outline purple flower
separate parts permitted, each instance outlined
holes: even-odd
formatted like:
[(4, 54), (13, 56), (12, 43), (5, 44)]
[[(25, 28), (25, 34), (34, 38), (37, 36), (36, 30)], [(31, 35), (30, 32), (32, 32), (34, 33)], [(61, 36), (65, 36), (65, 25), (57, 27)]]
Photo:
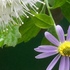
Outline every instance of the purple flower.
[(45, 32), (45, 36), (51, 43), (55, 45), (55, 46), (48, 45), (44, 45), (38, 46), (39, 47), (34, 49), (34, 50), (41, 53), (42, 54), (40, 54), (35, 57), (36, 59), (40, 59), (44, 58), (57, 54), (56, 56), (51, 62), (46, 69), (47, 70), (52, 70), (55, 65), (58, 61), (60, 59), (59, 69), (57, 70), (70, 70), (70, 65), (69, 67), (70, 63), (70, 27), (69, 25), (67, 36), (65, 41), (64, 32), (61, 26), (59, 25), (57, 25), (56, 28), (57, 34), (59, 38), (59, 40), (56, 39), (53, 35), (48, 32)]

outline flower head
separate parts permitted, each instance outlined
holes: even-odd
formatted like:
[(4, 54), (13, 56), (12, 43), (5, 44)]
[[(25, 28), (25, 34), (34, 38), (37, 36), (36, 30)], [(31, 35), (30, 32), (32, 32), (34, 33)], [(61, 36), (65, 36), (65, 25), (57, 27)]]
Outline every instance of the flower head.
[[(35, 57), (36, 59), (42, 59), (42, 58), (45, 58), (57, 54), (56, 57), (51, 61), (51, 63), (48, 65), (48, 67), (46, 68), (46, 70), (52, 70), (55, 65), (58, 62), (59, 59), (62, 59), (60, 61), (59, 69), (58, 70), (70, 70), (70, 66), (69, 65), (70, 65), (70, 25), (68, 29), (68, 33), (67, 33), (67, 36), (65, 41), (64, 32), (61, 26), (58, 25), (56, 26), (56, 30), (59, 38), (59, 40), (56, 39), (53, 35), (48, 32), (45, 32), (45, 36), (51, 43), (54, 44), (54, 46), (51, 45), (41, 45), (41, 46), (39, 46), (39, 47), (34, 49), (36, 51), (42, 53), (40, 54)], [(61, 57), (61, 58), (60, 58)]]
[(30, 6), (37, 14), (37, 11), (35, 11), (39, 8), (35, 5), (38, 1), (40, 3), (44, 3), (40, 0), (0, 0), (0, 31), (1, 29), (4, 30), (8, 30), (8, 27), (10, 27), (10, 25), (15, 24), (17, 24), (13, 19), (12, 17), (18, 18), (19, 22), (20, 20), (22, 25), (23, 24), (22, 19), (19, 17), (23, 15), (24, 16), (28, 18), (30, 16), (26, 15), (29, 14), (33, 16), (34, 15), (30, 13), (30, 10), (28, 6)]

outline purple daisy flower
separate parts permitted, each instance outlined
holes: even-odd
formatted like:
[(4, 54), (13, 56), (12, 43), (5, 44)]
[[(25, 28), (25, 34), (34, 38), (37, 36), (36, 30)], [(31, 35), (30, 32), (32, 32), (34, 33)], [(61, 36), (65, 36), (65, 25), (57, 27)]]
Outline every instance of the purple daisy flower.
[(45, 36), (51, 43), (55, 45), (55, 46), (48, 45), (44, 45), (38, 46), (39, 47), (34, 49), (34, 50), (41, 53), (42, 54), (40, 54), (35, 57), (36, 59), (40, 59), (44, 58), (57, 54), (56, 56), (51, 62), (46, 69), (47, 70), (52, 70), (55, 65), (58, 61), (60, 59), (59, 69), (57, 70), (70, 70), (70, 27), (69, 25), (67, 36), (65, 41), (64, 32), (61, 26), (59, 25), (57, 25), (56, 28), (57, 33), (59, 38), (59, 40), (56, 39), (53, 35), (48, 32), (45, 32)]

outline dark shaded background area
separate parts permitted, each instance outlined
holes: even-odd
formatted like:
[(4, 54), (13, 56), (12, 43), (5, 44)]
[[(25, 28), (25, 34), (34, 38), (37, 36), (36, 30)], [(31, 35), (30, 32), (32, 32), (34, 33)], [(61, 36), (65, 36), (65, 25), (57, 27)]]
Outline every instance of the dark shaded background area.
[[(40, 59), (40, 60), (35, 59), (35, 55), (39, 54), (38, 53), (34, 51), (34, 48), (40, 45), (43, 35), (43, 32), (40, 33), (36, 36), (38, 37), (33, 38), (33, 39), (26, 43), (22, 43), (18, 45), (14, 48), (13, 47), (5, 48), (6, 47), (2, 48), (4, 49), (0, 48), (0, 70), (45, 70), (47, 66), (51, 61), (54, 57), (54, 56), (49, 57), (44, 59)], [(63, 28), (65, 32), (65, 34), (68, 28), (69, 23), (68, 23), (66, 19), (65, 19), (60, 22), (60, 23)], [(58, 68), (59, 63), (57, 63), (53, 70), (57, 70)]]

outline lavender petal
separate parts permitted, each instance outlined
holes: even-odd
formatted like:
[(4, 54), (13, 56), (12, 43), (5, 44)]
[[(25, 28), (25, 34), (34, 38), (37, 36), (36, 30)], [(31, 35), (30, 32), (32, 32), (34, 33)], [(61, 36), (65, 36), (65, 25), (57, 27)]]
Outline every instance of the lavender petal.
[(51, 34), (49, 32), (45, 32), (45, 37), (52, 43), (57, 46), (59, 46), (60, 42)]
[(69, 40), (70, 42), (70, 26), (69, 26), (67, 34), (66, 40)]
[(66, 57), (65, 66), (65, 70), (69, 70), (69, 57)]
[(34, 57), (37, 59), (41, 59), (44, 58), (57, 54), (57, 52), (50, 52), (48, 53), (42, 53)]
[(63, 56), (62, 55), (59, 67), (59, 70), (65, 70), (65, 57)]
[(70, 57), (69, 59), (69, 70), (70, 68)]
[(52, 61), (49, 65), (46, 70), (52, 70), (52, 69), (55, 65), (59, 59), (61, 55), (58, 54)]
[(34, 49), (35, 51), (40, 52), (46, 52), (44, 53), (52, 52), (56, 51), (57, 53), (57, 47), (49, 45), (42, 45)]
[(65, 41), (64, 32), (61, 26), (59, 25), (57, 25), (56, 28), (57, 33), (60, 41), (63, 42)]

